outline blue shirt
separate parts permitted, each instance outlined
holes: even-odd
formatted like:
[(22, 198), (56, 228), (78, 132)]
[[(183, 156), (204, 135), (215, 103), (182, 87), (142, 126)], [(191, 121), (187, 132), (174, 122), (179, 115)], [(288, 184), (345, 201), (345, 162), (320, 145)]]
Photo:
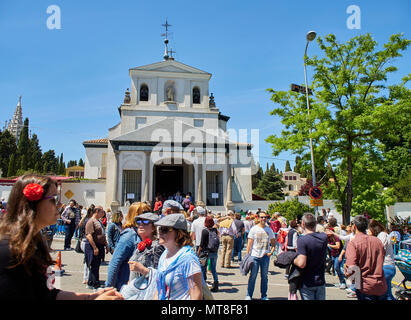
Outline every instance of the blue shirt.
[(124, 284), (127, 284), (128, 280), (129, 280), (130, 270), (128, 263), (129, 260), (133, 254), (138, 244), (141, 240), (137, 233), (136, 229), (132, 228), (127, 228), (120, 234), (120, 238), (117, 244), (113, 255), (108, 268), (108, 274), (106, 284), (105, 282), (106, 287), (115, 287), (119, 291)]

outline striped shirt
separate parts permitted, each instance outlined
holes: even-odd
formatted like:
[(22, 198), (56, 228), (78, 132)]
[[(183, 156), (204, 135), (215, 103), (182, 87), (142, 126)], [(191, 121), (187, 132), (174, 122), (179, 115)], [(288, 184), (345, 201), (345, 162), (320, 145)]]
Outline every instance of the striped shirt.
[[(186, 259), (181, 263), (179, 263), (178, 267), (172, 272), (168, 273), (165, 278), (165, 296), (167, 300), (190, 300), (191, 298), (189, 293), (190, 285), (187, 279), (197, 273), (201, 273), (201, 267), (193, 251), (192, 258)], [(158, 271), (163, 272), (186, 250), (184, 246), (173, 256), (169, 258), (166, 258), (167, 254), (167, 250), (164, 251), (160, 259), (158, 267)]]

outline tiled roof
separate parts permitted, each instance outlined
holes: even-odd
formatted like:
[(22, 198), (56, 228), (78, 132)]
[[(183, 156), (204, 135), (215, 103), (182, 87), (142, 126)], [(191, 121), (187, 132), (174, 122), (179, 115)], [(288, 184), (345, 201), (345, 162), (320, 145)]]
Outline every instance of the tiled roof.
[(83, 141), (83, 145), (84, 143), (89, 144), (108, 144), (108, 139), (106, 138), (102, 139), (89, 140)]

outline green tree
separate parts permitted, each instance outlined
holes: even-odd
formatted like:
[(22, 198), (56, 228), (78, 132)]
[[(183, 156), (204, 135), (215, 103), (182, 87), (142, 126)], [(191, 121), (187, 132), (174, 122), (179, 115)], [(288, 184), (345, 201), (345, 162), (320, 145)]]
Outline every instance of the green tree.
[[(296, 156), (295, 159), (295, 165), (293, 171), (297, 173), (302, 174), (301, 165), (302, 165), (301, 162), (301, 158), (300, 156)], [(304, 176), (300, 175), (302, 176), (300, 177), (306, 177)]]
[(282, 190), (286, 185), (282, 180), (281, 176), (277, 174), (274, 170), (269, 169), (269, 170), (265, 172), (262, 178), (259, 182), (257, 188), (255, 189), (255, 193), (260, 196), (268, 200), (277, 200), (284, 199), (284, 195)]
[(293, 220), (297, 218), (298, 215), (302, 215), (307, 212), (315, 213), (314, 212), (314, 208), (309, 207), (309, 206), (299, 202), (298, 200), (294, 199), (293, 200), (289, 200), (281, 203), (282, 202), (276, 202), (272, 204), (269, 204), (268, 208), (268, 212), (270, 215), (275, 214), (273, 213), (278, 212), (287, 219), (287, 221)]
[(43, 170), (42, 168), (42, 170), (44, 174), (57, 174), (58, 172), (59, 165), (59, 161), (55, 154), (54, 150), (50, 150), (46, 152), (42, 155)]
[(80, 166), (84, 167), (84, 162), (82, 158), (81, 157), (78, 163), (78, 166)]
[(29, 127), (29, 119), (25, 117), (24, 124), (24, 125), (20, 134), (20, 135), (17, 148), (17, 153), (16, 162), (17, 166), (16, 169), (19, 170), (19, 169), (26, 170), (28, 169), (29, 159), (28, 160), (30, 150)]
[(336, 198), (340, 201), (344, 225), (349, 223), (354, 197), (354, 179), (354, 174), (358, 159), (365, 156), (370, 162), (378, 159), (377, 145), (381, 142), (377, 139), (395, 125), (397, 116), (405, 117), (409, 114), (409, 105), (397, 103), (408, 89), (404, 85), (411, 79), (411, 75), (404, 77), (402, 83), (387, 86), (388, 75), (398, 69), (393, 64), (393, 60), (401, 56), (400, 52), (406, 50), (411, 42), (399, 34), (392, 35), (382, 49), (377, 49), (377, 44), (369, 34), (354, 37), (346, 43), (338, 43), (335, 36), (331, 34), (323, 38), (319, 37), (317, 41), (324, 54), (323, 58), (314, 57), (310, 59), (304, 57), (309, 65), (314, 68), (314, 82), (312, 88), (315, 95), (310, 98), (310, 116), (308, 116), (305, 96), (294, 92), (276, 91), (268, 89), (272, 94), (271, 100), (278, 105), (270, 114), (280, 116), (285, 127), (280, 137), (273, 135), (265, 140), (272, 144), (274, 156), (283, 151), (291, 150), (297, 154), (307, 156), (310, 136), (313, 140), (314, 154), (319, 156), (326, 163), (335, 188)]
[(291, 167), (290, 163), (287, 159), (285, 167), (285, 172), (289, 171), (293, 171), (291, 169)]
[(399, 179), (399, 180), (393, 187), (395, 196), (398, 202), (411, 202), (411, 191), (410, 193), (411, 187), (411, 168), (405, 176), (406, 177)]
[(77, 161), (75, 160), (70, 160), (69, 162), (68, 160), (67, 167), (68, 168), (73, 166), (77, 166)]
[(34, 134), (33, 134), (29, 142), (29, 150), (28, 154), (29, 156), (28, 163), (28, 167), (36, 172), (40, 173), (42, 153), (39, 143), (38, 135)]
[(11, 156), (16, 153), (17, 150), (16, 141), (15, 137), (7, 130), (0, 132), (0, 168), (2, 171), (2, 175), (4, 176), (8, 176), (8, 169), (10, 161)]
[(257, 168), (256, 172), (252, 177), (252, 189), (254, 190), (257, 186), (263, 175), (263, 170), (260, 164), (258, 162), (257, 164)]
[(60, 175), (65, 175), (65, 168), (66, 170), (65, 164), (63, 160), (63, 153), (61, 153), (59, 161), (59, 170), (58, 170)]
[(10, 177), (14, 176), (16, 173), (16, 164), (15, 153), (12, 153), (9, 159), (8, 167), (7, 176)]

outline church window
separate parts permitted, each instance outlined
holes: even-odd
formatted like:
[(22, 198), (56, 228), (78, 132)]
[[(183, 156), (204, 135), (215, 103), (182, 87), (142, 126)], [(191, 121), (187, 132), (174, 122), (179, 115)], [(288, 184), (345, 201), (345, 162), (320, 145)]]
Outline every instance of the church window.
[(200, 89), (198, 87), (194, 87), (193, 90), (193, 104), (200, 104)]
[(148, 101), (149, 94), (149, 90), (147, 85), (146, 84), (142, 84), (140, 88), (140, 101)]

